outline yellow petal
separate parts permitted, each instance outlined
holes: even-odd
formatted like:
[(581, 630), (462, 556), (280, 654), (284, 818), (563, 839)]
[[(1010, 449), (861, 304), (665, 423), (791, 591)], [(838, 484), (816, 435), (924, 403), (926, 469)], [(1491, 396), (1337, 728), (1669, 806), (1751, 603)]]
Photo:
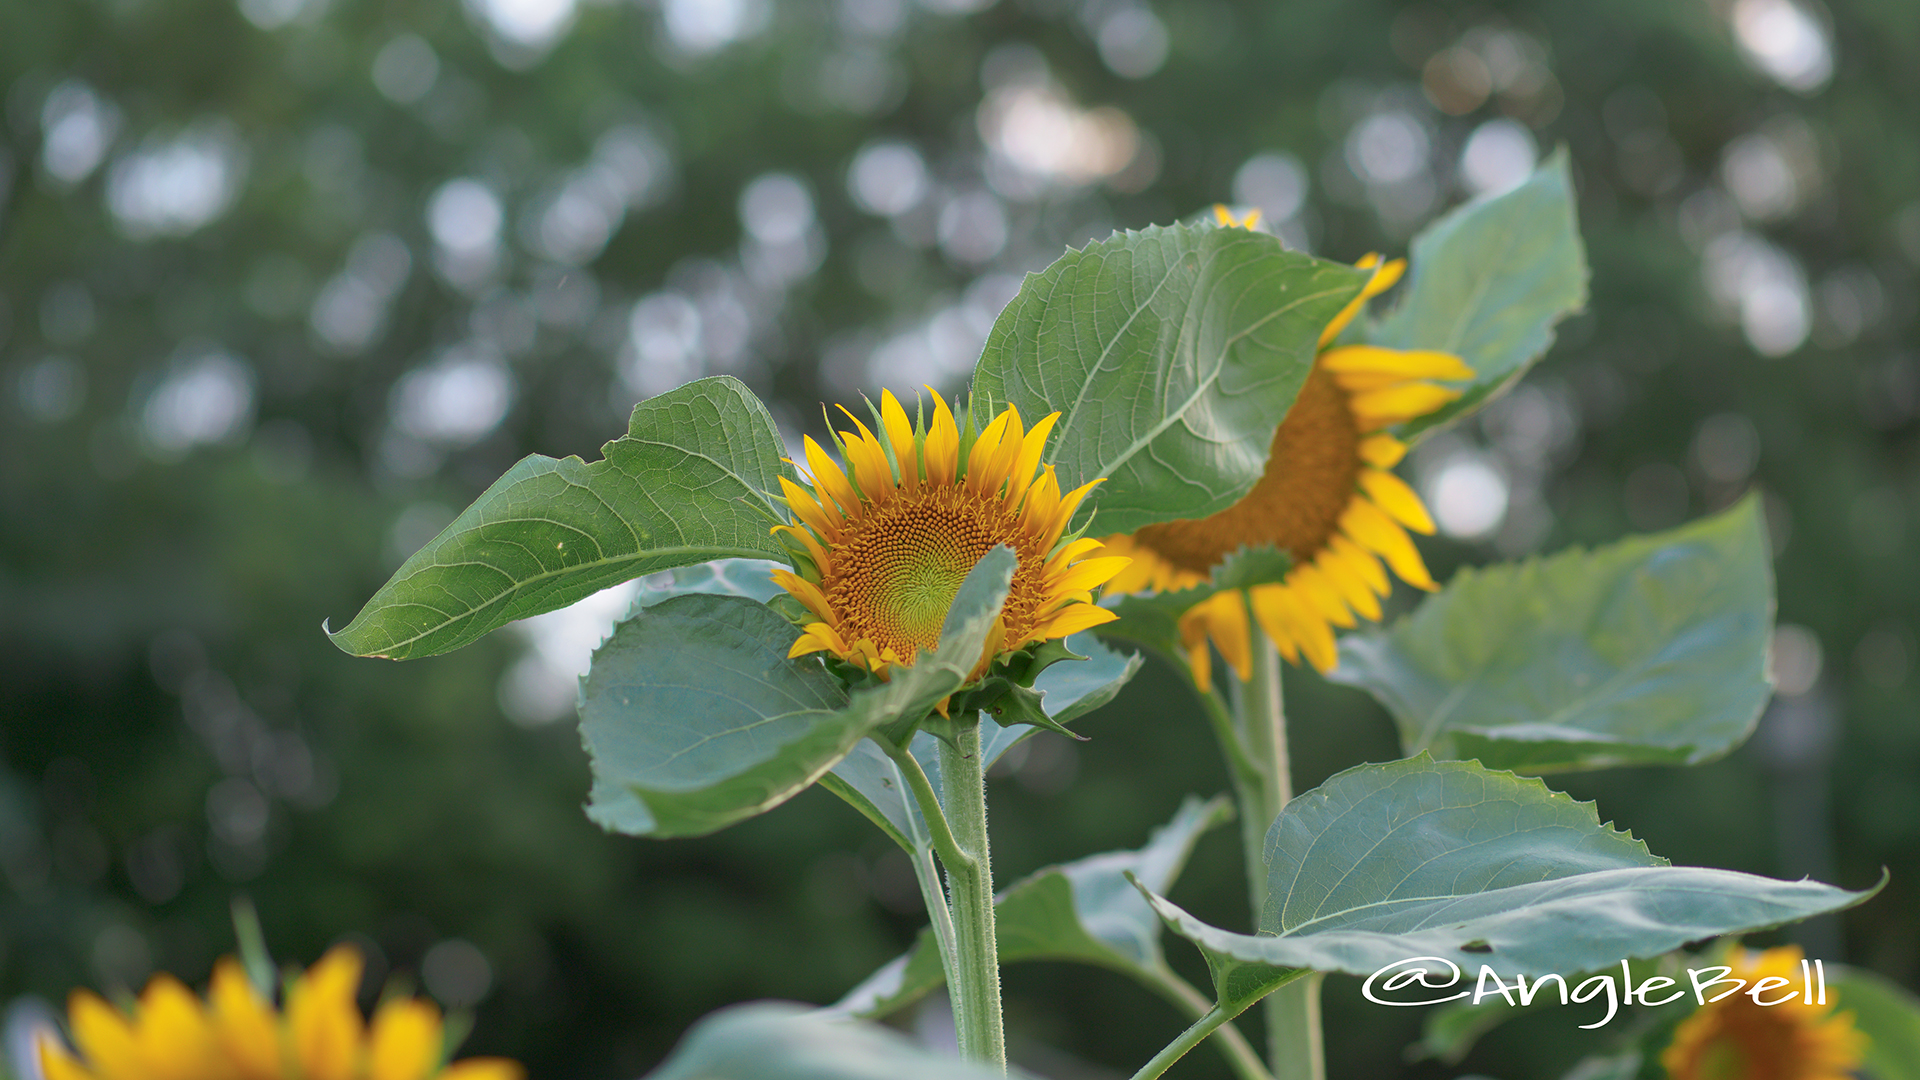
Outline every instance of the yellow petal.
[(830, 511), (817, 502), (813, 495), (783, 476), (778, 478), (789, 508), (798, 519), (829, 541), (837, 540), (840, 534), (841, 516), (837, 510)]
[(1375, 434), (1360, 441), (1358, 448), (1359, 457), (1368, 464), (1381, 469), (1389, 469), (1396, 465), (1404, 456), (1407, 449), (1406, 445), (1396, 438), (1387, 434)]
[(99, 1080), (75, 1059), (51, 1031), (40, 1031), (36, 1037), (36, 1046), (41, 1072), (46, 1080)]
[[(1404, 260), (1394, 260), (1376, 269), (1357, 296), (1347, 304), (1323, 330), (1318, 344), (1323, 348), (1340, 335), (1368, 300), (1389, 288), (1398, 281), (1405, 267)], [(1379, 261), (1379, 255), (1370, 253), (1355, 264), (1356, 268), (1365, 269), (1376, 267)]]
[(249, 1080), (277, 1080), (282, 1071), (277, 1021), (271, 1006), (257, 991), (238, 962), (231, 957), (224, 957), (216, 963), (208, 995), (210, 1010), (222, 1047), (241, 1075)]
[(1408, 383), (1388, 388), (1352, 394), (1349, 405), (1364, 431), (1368, 432), (1430, 414), (1460, 396), (1460, 391), (1428, 383)]
[(1084, 603), (1068, 606), (1049, 621), (1044, 637), (1048, 639), (1065, 637), (1085, 629), (1115, 621), (1119, 616), (1111, 610), (1093, 604)]
[(1349, 628), (1357, 625), (1353, 615), (1347, 608), (1338, 591), (1313, 564), (1307, 563), (1294, 568), (1287, 578), (1286, 583), (1311, 612), (1331, 624)]
[(1012, 425), (1017, 423), (1017, 415), (1009, 410), (994, 418), (979, 434), (969, 452), (965, 474), (967, 488), (979, 495), (987, 495), (998, 488), (1000, 478), (992, 474), (990, 464), (997, 453), (1003, 440), (1009, 435)]
[(1434, 524), (1417, 494), (1403, 481), (1392, 473), (1373, 469), (1363, 469), (1359, 476), (1359, 484), (1373, 503), (1405, 527), (1429, 536), (1435, 532)]
[(1321, 672), (1331, 671), (1337, 660), (1337, 647), (1329, 624), (1306, 608), (1291, 588), (1283, 585), (1254, 591), (1255, 614), (1260, 617), (1263, 626), (1277, 640), (1283, 637), (1297, 643), (1302, 654)]
[(132, 1026), (124, 1015), (97, 995), (85, 990), (76, 990), (69, 998), (69, 1019), (76, 1046), (92, 1071), (106, 1080), (144, 1080), (145, 1065)]
[(1035, 477), (1046, 440), (1061, 414), (1057, 412), (1048, 415), (1027, 432), (1009, 473), (1006, 506), (1018, 509)]
[(1095, 479), (1073, 490), (1061, 498), (1058, 508), (1054, 512), (1054, 521), (1042, 536), (1040, 546), (1040, 550), (1050, 550), (1059, 539), (1070, 522), (1078, 506), (1088, 493), (1101, 483), (1104, 479)]
[(891, 496), (895, 488), (892, 467), (880, 442), (866, 426), (842, 405), (841, 410), (857, 429), (858, 435), (841, 432), (848, 458), (855, 468), (853, 480), (869, 502), (877, 502)]
[(954, 484), (958, 465), (959, 435), (954, 417), (946, 402), (928, 386), (928, 392), (934, 396), (934, 415), (925, 439), (925, 464), (928, 483), (937, 486)]
[(162, 972), (151, 979), (141, 996), (134, 1020), (135, 1037), (147, 1064), (145, 1076), (149, 1080), (226, 1080), (236, 1074), (218, 1047), (211, 1024), (199, 1000), (173, 976)]
[(883, 390), (881, 408), (882, 426), (899, 468), (901, 483), (909, 490), (917, 490), (920, 482), (920, 469), (912, 425), (892, 392)]
[(1285, 586), (1277, 584), (1255, 586), (1248, 590), (1250, 605), (1256, 618), (1281, 656), (1290, 663), (1297, 664), (1300, 659), (1299, 647), (1291, 632), (1280, 622), (1264, 612), (1271, 602), (1260, 595), (1265, 591), (1284, 590)]
[(1206, 636), (1202, 634), (1194, 643), (1187, 645), (1187, 656), (1190, 671), (1197, 689), (1202, 695), (1211, 691), (1211, 653)]
[(1047, 560), (1042, 573), (1043, 579), (1051, 579), (1070, 564), (1094, 551), (1103, 549), (1106, 545), (1102, 541), (1083, 537), (1062, 547)]
[(795, 538), (802, 546), (818, 571), (824, 576), (832, 569), (832, 562), (827, 550), (818, 541), (810, 529), (793, 526), (775, 526), (771, 531), (776, 533), (785, 532)]
[(1476, 373), (1457, 356), (1444, 352), (1420, 350), (1401, 350), (1369, 345), (1352, 345), (1328, 349), (1320, 355), (1318, 362), (1325, 369), (1336, 374), (1379, 374), (1405, 379), (1427, 379), (1449, 381), (1462, 381), (1472, 379)]
[(840, 467), (811, 436), (803, 436), (803, 442), (808, 466), (814, 477), (815, 489), (833, 500), (850, 520), (859, 520), (862, 515), (862, 504), (850, 481)]
[(432, 1003), (416, 998), (394, 998), (383, 1002), (376, 1011), (371, 1026), (366, 1080), (423, 1080), (439, 1065), (444, 1048), (441, 1014)]
[[(1025, 435), (1021, 419), (1016, 408), (1010, 404), (1002, 414), (1007, 420), (1007, 426), (992, 456), (986, 463), (977, 490), (990, 497), (1000, 494), (1002, 488), (1010, 477), (1016, 461), (1024, 449)], [(970, 470), (969, 481), (974, 479)]]
[(506, 1059), (496, 1058), (470, 1058), (454, 1063), (440, 1073), (435, 1080), (525, 1080), (525, 1070), (520, 1064)]
[[(1353, 611), (1370, 620), (1377, 621), (1382, 617), (1382, 611), (1374, 591), (1363, 576), (1352, 569), (1345, 554), (1336, 554), (1331, 545), (1316, 556), (1314, 563), (1329, 584), (1338, 591), (1341, 598)], [(1370, 562), (1375, 573), (1380, 573), (1378, 563), (1361, 551), (1362, 556)]]
[(830, 623), (834, 621), (834, 612), (823, 592), (814, 584), (782, 568), (776, 568), (770, 571), (771, 578), (784, 589), (798, 599), (824, 621)]
[(1051, 523), (1059, 505), (1059, 488), (1054, 466), (1043, 466), (1041, 475), (1030, 490), (1022, 518), (1027, 529), (1042, 534)]
[(356, 1000), (362, 968), (362, 957), (350, 946), (336, 946), (315, 963), (293, 986), (288, 995), (287, 1022), (294, 1055), (301, 1068), (301, 1080), (355, 1080), (364, 1027)]
[(791, 659), (817, 652), (828, 651), (832, 648), (826, 641), (811, 633), (802, 633), (790, 647), (787, 658)]
[(1341, 530), (1362, 547), (1381, 555), (1400, 578), (1419, 588), (1430, 591), (1437, 588), (1427, 571), (1417, 549), (1399, 525), (1368, 501), (1356, 499), (1351, 501), (1339, 520)]
[(1090, 590), (1104, 584), (1132, 562), (1130, 558), (1115, 556), (1084, 559), (1049, 583), (1048, 592), (1052, 595), (1078, 590)]
[(1383, 597), (1391, 592), (1391, 584), (1377, 557), (1344, 535), (1336, 533), (1330, 540), (1321, 557), (1338, 558), (1346, 570), (1364, 583), (1370, 591)]
[(1226, 205), (1216, 203), (1213, 208), (1217, 224), (1223, 227), (1241, 227), (1251, 230), (1256, 226), (1261, 216), (1261, 211), (1257, 208), (1248, 211), (1244, 219), (1238, 219)]
[(1230, 590), (1216, 595), (1207, 601), (1209, 632), (1215, 646), (1243, 684), (1252, 678), (1252, 662), (1251, 639), (1246, 602), (1239, 591)]

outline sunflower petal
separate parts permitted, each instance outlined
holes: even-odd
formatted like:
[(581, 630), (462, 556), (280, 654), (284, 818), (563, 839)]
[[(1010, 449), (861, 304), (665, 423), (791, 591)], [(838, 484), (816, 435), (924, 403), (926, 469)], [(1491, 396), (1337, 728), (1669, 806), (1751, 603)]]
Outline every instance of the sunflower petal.
[(1242, 682), (1252, 679), (1252, 663), (1251, 636), (1246, 603), (1240, 592), (1232, 590), (1215, 595), (1207, 601), (1209, 631), (1214, 644)]
[(1017, 510), (1035, 478), (1046, 440), (1061, 414), (1054, 412), (1041, 419), (1026, 434), (1019, 452), (1012, 465), (1008, 478), (1008, 491), (1006, 497), (1006, 506)]
[[(1361, 574), (1353, 570), (1345, 553), (1337, 554), (1331, 545), (1316, 556), (1313, 564), (1353, 612), (1371, 621), (1378, 621), (1382, 616), (1382, 610), (1375, 592)], [(1379, 573), (1378, 563), (1370, 556), (1360, 552), (1372, 565), (1374, 572)]]
[(1305, 563), (1295, 568), (1288, 576), (1287, 584), (1311, 612), (1331, 624), (1349, 628), (1356, 626), (1356, 620), (1345, 604), (1339, 592), (1317, 567), (1311, 563)]
[(840, 534), (840, 527), (844, 520), (837, 509), (829, 509), (831, 503), (825, 508), (810, 492), (781, 475), (778, 479), (789, 508), (794, 515), (822, 537), (830, 541), (837, 539)]
[(862, 516), (861, 501), (851, 482), (842, 469), (811, 436), (803, 436), (803, 442), (808, 466), (814, 478), (815, 490), (833, 500), (847, 518), (858, 521)]
[(1350, 396), (1350, 406), (1363, 431), (1369, 432), (1431, 413), (1461, 396), (1461, 391), (1428, 383), (1414, 382), (1383, 389), (1360, 392)]
[(1015, 462), (1024, 450), (1025, 434), (1020, 415), (1014, 406), (1008, 405), (1002, 415), (1007, 421), (1007, 425), (998, 445), (984, 467), (984, 475), (980, 478), (977, 490), (983, 495), (991, 498), (1001, 495), (1001, 489), (1010, 478)]
[(1318, 364), (1334, 374), (1379, 374), (1408, 380), (1417, 379), (1460, 381), (1473, 379), (1475, 372), (1458, 357), (1449, 353), (1425, 350), (1402, 350), (1370, 345), (1352, 345), (1329, 349), (1319, 355)]
[(1324, 673), (1331, 670), (1337, 662), (1337, 647), (1330, 625), (1316, 614), (1308, 610), (1292, 588), (1284, 585), (1263, 590), (1256, 595), (1256, 613), (1272, 634), (1275, 629), (1299, 645), (1300, 651), (1315, 668)]
[(784, 525), (774, 527), (771, 531), (775, 533), (784, 532), (789, 534), (798, 541), (814, 564), (815, 569), (824, 575), (830, 571), (832, 562), (826, 548), (820, 544), (811, 530), (801, 527)]
[(833, 610), (824, 593), (817, 585), (802, 578), (783, 568), (774, 568), (770, 573), (771, 578), (784, 589), (799, 600), (824, 621), (831, 623), (834, 619)]
[(394, 998), (381, 1003), (373, 1018), (369, 1039), (366, 1080), (423, 1080), (437, 1068), (443, 1052), (443, 1036), (441, 1014), (432, 1003), (416, 998)]
[(43, 1031), (37, 1034), (36, 1043), (37, 1057), (44, 1080), (99, 1080), (70, 1054), (57, 1037), (49, 1031)]
[(1084, 537), (1064, 545), (1047, 560), (1042, 573), (1043, 579), (1050, 579), (1071, 564), (1094, 551), (1101, 550), (1107, 545), (1100, 540)]
[(1400, 578), (1419, 588), (1429, 591), (1437, 589), (1412, 541), (1397, 523), (1368, 501), (1357, 499), (1351, 501), (1339, 520), (1339, 526), (1344, 533), (1362, 547), (1381, 555)]
[(226, 1080), (236, 1074), (219, 1050), (213, 1029), (200, 1000), (173, 976), (162, 972), (151, 979), (141, 995), (133, 1023), (136, 1040), (148, 1065), (144, 1077), (150, 1080)]
[(989, 485), (997, 486), (989, 466), (1001, 443), (1009, 433), (1011, 423), (1015, 421), (1015, 414), (1003, 410), (977, 436), (967, 456), (965, 472), (965, 484), (967, 489), (981, 495), (987, 494)]
[(1323, 330), (1318, 344), (1323, 349), (1340, 334), (1360, 311), (1367, 301), (1385, 291), (1398, 281), (1405, 268), (1405, 260), (1395, 260), (1379, 266), (1379, 255), (1370, 253), (1354, 264), (1357, 269), (1376, 268), (1358, 295), (1345, 306)]
[(1131, 563), (1132, 559), (1122, 556), (1108, 556), (1086, 559), (1074, 565), (1048, 583), (1049, 595), (1078, 590), (1090, 590), (1104, 584)]
[(226, 1054), (246, 1080), (277, 1080), (282, 1068), (276, 1018), (270, 1005), (253, 985), (238, 962), (229, 956), (216, 963), (208, 994), (208, 1003), (220, 1042)]
[(1053, 617), (1043, 635), (1045, 639), (1062, 638), (1085, 629), (1115, 621), (1119, 616), (1111, 610), (1094, 604), (1084, 603), (1069, 606)]
[(1197, 690), (1202, 694), (1210, 693), (1212, 671), (1211, 654), (1207, 636), (1201, 635), (1198, 639), (1186, 646), (1188, 665)]
[(959, 432), (952, 412), (944, 399), (928, 386), (927, 391), (934, 396), (935, 412), (925, 439), (925, 461), (928, 483), (935, 486), (950, 485), (955, 482), (959, 450)]
[(901, 485), (911, 491), (918, 489), (920, 482), (920, 466), (915, 444), (913, 427), (896, 397), (888, 390), (883, 390), (881, 406), (882, 425), (899, 469)]
[(1361, 440), (1358, 447), (1359, 457), (1368, 464), (1381, 469), (1389, 469), (1396, 465), (1405, 455), (1407, 448), (1405, 444), (1393, 436), (1383, 433), (1369, 436)]
[(841, 432), (848, 459), (854, 466), (853, 481), (869, 502), (879, 501), (891, 496), (895, 488), (893, 469), (881, 444), (868, 427), (843, 406), (841, 410), (856, 426), (858, 435)]
[(356, 1000), (363, 964), (360, 954), (349, 946), (335, 946), (298, 979), (288, 994), (287, 1025), (295, 1058), (300, 1065), (302, 1080), (354, 1080), (363, 1036), (363, 1023)]
[(1081, 501), (1096, 487), (1103, 482), (1103, 478), (1096, 478), (1066, 494), (1061, 499), (1058, 507), (1054, 512), (1053, 522), (1042, 536), (1040, 546), (1041, 550), (1050, 550), (1059, 539), (1070, 522)]
[(1374, 504), (1404, 526), (1422, 534), (1431, 535), (1436, 531), (1432, 520), (1418, 495), (1400, 478), (1389, 472), (1373, 469), (1363, 469), (1359, 477), (1359, 484)]
[(518, 1063), (507, 1059), (495, 1058), (469, 1058), (453, 1063), (438, 1074), (436, 1080), (525, 1080), (525, 1068)]
[(109, 1080), (140, 1080), (146, 1069), (133, 1027), (122, 1013), (97, 995), (85, 990), (77, 990), (70, 996), (68, 1015), (76, 1046), (92, 1071)]

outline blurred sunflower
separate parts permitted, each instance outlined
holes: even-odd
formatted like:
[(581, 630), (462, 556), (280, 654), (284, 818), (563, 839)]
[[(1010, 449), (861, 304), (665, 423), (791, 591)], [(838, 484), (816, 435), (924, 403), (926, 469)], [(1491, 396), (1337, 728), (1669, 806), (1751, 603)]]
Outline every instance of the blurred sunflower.
[(914, 424), (891, 392), (884, 392), (876, 418), (882, 437), (847, 412), (856, 432), (835, 432), (847, 469), (843, 469), (809, 436), (804, 445), (813, 490), (780, 481), (796, 523), (775, 527), (794, 541), (797, 573), (776, 569), (774, 579), (816, 616), (793, 645), (790, 656), (825, 651), (887, 678), (891, 668), (912, 666), (920, 651), (935, 649), (946, 614), (971, 568), (993, 547), (1006, 543), (1019, 557), (1007, 599), (973, 674), (977, 678), (997, 655), (1113, 620), (1115, 614), (1092, 603), (1092, 592), (1128, 564), (1126, 558), (1088, 558), (1102, 543), (1064, 533), (1073, 514), (1096, 480), (1063, 495), (1052, 466), (1039, 466), (1040, 453), (1059, 414), (1051, 414), (1026, 431), (1016, 408), (1009, 406), (979, 431), (970, 423), (964, 436), (947, 404), (935, 394), (932, 420)]
[(239, 962), (228, 956), (217, 963), (205, 1003), (169, 974), (154, 975), (128, 1015), (88, 990), (75, 990), (69, 1004), (69, 1022), (79, 1057), (51, 1036), (42, 1036), (37, 1049), (45, 1080), (522, 1080), (525, 1072), (519, 1064), (498, 1058), (472, 1058), (447, 1065), (441, 1014), (433, 1004), (420, 999), (390, 998), (377, 1008), (370, 1025), (364, 1022), (356, 1002), (363, 960), (350, 946), (336, 947), (288, 986), (284, 1015), (250, 983)]
[[(1356, 345), (1329, 347), (1369, 300), (1395, 285), (1405, 270), (1405, 260), (1385, 261), (1370, 253), (1355, 265), (1374, 271), (1360, 293), (1324, 328), (1315, 365), (1274, 437), (1266, 472), (1244, 499), (1207, 518), (1158, 524), (1104, 540), (1110, 551), (1135, 560), (1108, 583), (1108, 592), (1178, 591), (1207, 583), (1214, 568), (1239, 549), (1271, 545), (1290, 554), (1294, 565), (1282, 582), (1217, 593), (1183, 613), (1178, 626), (1195, 680), (1204, 691), (1211, 684), (1210, 639), (1243, 680), (1252, 676), (1248, 608), (1289, 662), (1305, 658), (1324, 673), (1337, 663), (1333, 627), (1355, 627), (1357, 615), (1377, 620), (1391, 584), (1381, 560), (1400, 578), (1423, 590), (1436, 588), (1406, 530), (1432, 534), (1435, 526), (1417, 494), (1389, 470), (1404, 456), (1407, 446), (1384, 429), (1431, 413), (1460, 396), (1461, 391), (1434, 383), (1470, 379), (1474, 372), (1453, 354)], [(1242, 219), (1217, 206), (1221, 226), (1252, 227), (1258, 211)]]
[[(1867, 1036), (1855, 1028), (1852, 1013), (1834, 1014), (1832, 1005), (1811, 1004), (1797, 998), (1763, 1007), (1745, 993), (1733, 993), (1698, 1008), (1678, 1026), (1660, 1061), (1671, 1080), (1849, 1080), (1862, 1062)], [(1725, 960), (1732, 978), (1746, 980), (1748, 987), (1769, 976), (1787, 980), (1771, 997), (1803, 986), (1803, 951), (1795, 945), (1758, 952), (1735, 948)]]

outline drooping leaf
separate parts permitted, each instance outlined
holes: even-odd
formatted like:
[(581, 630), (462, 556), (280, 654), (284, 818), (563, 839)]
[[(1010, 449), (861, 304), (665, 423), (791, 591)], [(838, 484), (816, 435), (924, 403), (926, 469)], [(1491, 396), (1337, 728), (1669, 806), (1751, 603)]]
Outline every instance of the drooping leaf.
[[(1026, 960), (1066, 960), (1107, 967), (1139, 978), (1158, 989), (1158, 973), (1165, 968), (1158, 917), (1126, 876), (1130, 873), (1159, 893), (1166, 891), (1177, 878), (1200, 835), (1231, 818), (1231, 806), (1223, 797), (1205, 801), (1190, 796), (1168, 824), (1155, 830), (1147, 845), (1139, 850), (1109, 852), (1042, 869), (1004, 889), (996, 899), (995, 916), (999, 958), (1003, 964)], [(916, 1000), (945, 981), (931, 932), (923, 931), (913, 950), (875, 972), (833, 1007), (861, 1017), (882, 1017)]]
[(1005, 1080), (1001, 1071), (926, 1050), (897, 1032), (875, 1024), (834, 1018), (798, 1005), (764, 1002), (730, 1007), (710, 1015), (692, 1027), (670, 1056), (645, 1080), (902, 1080)]
[(595, 770), (588, 816), (610, 830), (661, 837), (703, 834), (774, 807), (817, 780), (873, 730), (923, 716), (964, 681), (978, 657), (1007, 593), (1015, 558), (1003, 545), (986, 554), (964, 580), (944, 625), (940, 646), (884, 683), (848, 694), (814, 657), (786, 657), (800, 631), (772, 609), (744, 597), (693, 593), (636, 611), (597, 651), (581, 692), (582, 735)]
[(1407, 753), (1429, 748), (1439, 757), (1476, 759), (1491, 767), (1536, 772), (1633, 764), (1694, 763), (1723, 754), (1748, 737), (1771, 692), (1765, 664), (1774, 604), (1770, 551), (1757, 498), (1750, 498), (1721, 514), (1667, 533), (1632, 538), (1601, 548), (1462, 572), (1444, 589), (1391, 627), (1345, 636), (1333, 679), (1367, 689), (1393, 713)]
[(1288, 804), (1267, 834), (1268, 893), (1257, 937), (1210, 927), (1157, 895), (1151, 901), (1171, 928), (1200, 947), (1212, 967), (1246, 983), (1283, 979), (1302, 969), (1368, 975), (1416, 957), (1442, 975), (1451, 963), (1468, 985), (1483, 964), (1504, 977), (1599, 970), (1627, 958), (1658, 956), (1689, 941), (1778, 925), (1861, 903), (1880, 887), (1856, 893), (1811, 881), (1786, 882), (1732, 871), (1666, 865), (1631, 837), (1600, 824), (1591, 804), (1579, 804), (1532, 778), (1422, 756), (1350, 769)]
[(1555, 324), (1587, 303), (1588, 266), (1578, 228), (1567, 152), (1562, 148), (1541, 165), (1528, 180), (1513, 190), (1465, 204), (1427, 227), (1412, 241), (1407, 292), (1396, 310), (1364, 334), (1371, 343), (1397, 348), (1445, 351), (1459, 356), (1476, 371), (1463, 396), (1440, 410), (1403, 425), (1402, 436), (1414, 438), (1477, 408), (1518, 379), (1552, 345)]
[[(925, 823), (897, 765), (877, 745), (864, 741), (822, 778), (823, 784), (854, 806), (910, 853), (927, 842)], [(1036, 677), (1033, 687), (1052, 720), (1066, 725), (1110, 700), (1142, 664), (1138, 655), (1123, 655), (1106, 648), (1090, 631), (1070, 636), (1067, 647), (1088, 659), (1052, 664)], [(1002, 754), (1038, 730), (1030, 724), (1002, 725), (987, 715), (980, 718), (984, 767), (989, 769)], [(941, 792), (937, 738), (928, 732), (915, 733), (909, 749), (929, 777), (937, 794)]]
[(1248, 492), (1265, 468), (1273, 434), (1312, 367), (1319, 331), (1361, 286), (1360, 272), (1284, 249), (1272, 236), (1236, 228), (1180, 225), (1125, 232), (1066, 254), (1041, 274), (1029, 275), (992, 329), (974, 375), (972, 393), (1015, 405), (1032, 421), (1057, 410), (1063, 414), (1046, 450), (1064, 489), (1106, 477), (1097, 495), (1101, 530), (1125, 533), (1154, 522), (1199, 517), (1224, 509)]
[(655, 571), (728, 557), (778, 557), (782, 552), (767, 530), (785, 515), (772, 500), (783, 472), (783, 444), (764, 405), (737, 380), (722, 376), (695, 381), (635, 406), (628, 434), (604, 445), (600, 462), (529, 456), (510, 469), (432, 541), (405, 561), (348, 626), (330, 637), (339, 648), (354, 655), (404, 659), (452, 651), (509, 622), (561, 608), (604, 588)]

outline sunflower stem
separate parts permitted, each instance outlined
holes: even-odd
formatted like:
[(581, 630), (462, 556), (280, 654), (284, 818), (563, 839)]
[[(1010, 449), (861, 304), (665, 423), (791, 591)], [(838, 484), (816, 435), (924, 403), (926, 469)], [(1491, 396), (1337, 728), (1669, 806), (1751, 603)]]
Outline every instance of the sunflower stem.
[(986, 796), (977, 713), (972, 723), (959, 723), (952, 743), (940, 742), (941, 770), (945, 804), (951, 814), (952, 834), (962, 858), (946, 864), (954, 928), (957, 978), (949, 984), (961, 1057), (1005, 1071), (1005, 1047), (994, 915), (994, 898), (986, 817)]
[[(957, 865), (970, 865), (973, 857), (961, 848), (941, 803), (920, 763), (907, 748), (896, 744), (883, 735), (876, 734), (873, 738), (896, 764), (921, 810), (928, 827), (933, 848), (939, 853), (942, 862), (950, 871)], [(974, 729), (977, 737), (977, 724)]]
[[(1266, 904), (1265, 837), (1276, 817), (1293, 795), (1279, 654), (1256, 619), (1250, 621), (1251, 678), (1236, 682), (1233, 698), (1235, 734), (1259, 773), (1259, 783), (1235, 783), (1241, 806), (1242, 833), (1253, 918), (1257, 925)], [(1320, 1016), (1320, 976), (1316, 975), (1291, 982), (1265, 999), (1269, 1062), (1274, 1080), (1325, 1080), (1324, 1048)]]

